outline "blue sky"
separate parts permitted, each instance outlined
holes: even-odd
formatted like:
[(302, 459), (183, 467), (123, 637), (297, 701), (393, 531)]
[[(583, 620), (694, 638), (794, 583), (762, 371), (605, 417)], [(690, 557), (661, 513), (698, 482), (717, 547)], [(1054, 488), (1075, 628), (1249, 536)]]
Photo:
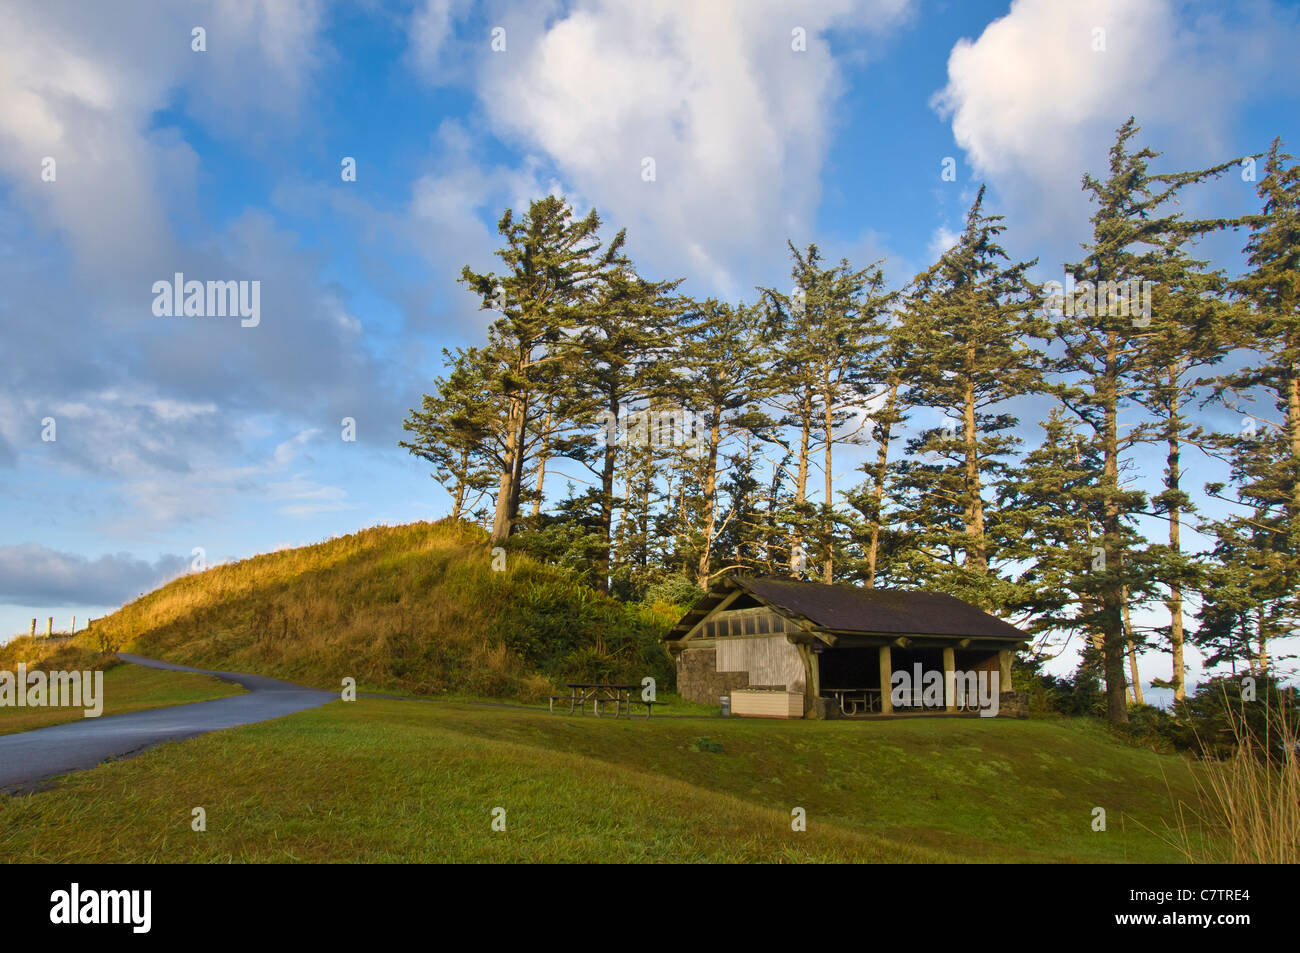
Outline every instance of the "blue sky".
[[(440, 348), (479, 342), (486, 321), (454, 279), (463, 265), (490, 268), (500, 213), (556, 188), (628, 232), (630, 251), (647, 275), (686, 278), (690, 293), (735, 298), (788, 280), (786, 237), (865, 263), (880, 258), (897, 285), (928, 264), (958, 226), (978, 184), (989, 184), (987, 206), (1009, 217), (1004, 243), (1017, 258), (1040, 257), (1039, 279), (1057, 278), (1087, 232), (1080, 173), (1101, 170), (1114, 128), (1132, 113), (1168, 169), (1198, 167), (1264, 149), (1276, 134), (1298, 147), (1300, 12), (1293, 3), (1154, 0), (826, 0), (822, 2), (529, 2), (258, 0), (95, 4), (15, 0), (0, 11), (0, 490), (0, 637), (26, 628), (31, 617), (94, 617), (188, 567), (198, 546), (210, 563), (317, 540), (375, 523), (439, 517), (448, 501), (423, 467), (396, 447), (402, 420), (440, 365)], [(179, 271), (194, 279), (261, 281), (261, 324), (245, 328), (235, 318), (155, 318), (150, 287)], [(1256, 210), (1254, 186), (1230, 175), (1188, 198), (1189, 211), (1230, 214)], [(1225, 235), (1206, 245), (1216, 262), (1235, 271), (1243, 236)], [(356, 159), (356, 182), (340, 178), (343, 157)], [(356, 442), (342, 440), (342, 418), (356, 419)], [(945, 157), (956, 159), (956, 182), (940, 179)], [(644, 156), (656, 160), (655, 182), (640, 178)], [(206, 50), (192, 50), (193, 28), (205, 29)], [(57, 439), (42, 440), (43, 420), (53, 417)], [(45, 158), (55, 159), (55, 181), (41, 178)], [(791, 49), (793, 30), (804, 30), (806, 50)]]

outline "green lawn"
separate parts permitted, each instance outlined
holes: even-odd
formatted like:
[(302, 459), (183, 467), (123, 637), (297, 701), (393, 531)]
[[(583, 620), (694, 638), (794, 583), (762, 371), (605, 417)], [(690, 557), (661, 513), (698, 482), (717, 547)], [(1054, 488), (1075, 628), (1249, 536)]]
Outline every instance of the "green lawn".
[[(1068, 722), (926, 719), (867, 723), (763, 721), (719, 718), (595, 719), (496, 706), (361, 699), (167, 746), (66, 778), (56, 790), (0, 800), (0, 861), (728, 861), (1174, 861), (1181, 858), (1141, 825), (1162, 831), (1174, 798), (1193, 799), (1191, 775), (1183, 760), (1118, 744), (1100, 726)], [(791, 831), (791, 811), (800, 806), (807, 812), (807, 832)], [(194, 807), (207, 810), (207, 832), (190, 830)], [(1108, 831), (1092, 832), (1093, 808), (1106, 808)], [(490, 829), (495, 807), (506, 809), (506, 832)]]
[[(120, 662), (104, 671), (104, 689), (103, 716), (112, 715), (147, 709), (207, 700), (242, 693), (243, 689), (236, 685), (209, 676), (160, 670)], [(83, 708), (21, 707), (0, 707), (0, 735), (27, 730), (84, 718)]]

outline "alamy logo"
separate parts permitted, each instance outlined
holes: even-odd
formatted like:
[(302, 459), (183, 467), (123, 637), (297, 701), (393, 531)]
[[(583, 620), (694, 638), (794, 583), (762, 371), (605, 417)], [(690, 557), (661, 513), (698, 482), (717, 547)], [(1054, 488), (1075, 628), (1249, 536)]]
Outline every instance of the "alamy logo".
[(701, 417), (686, 409), (675, 408), (671, 409), (647, 409), (630, 412), (622, 408), (619, 415), (607, 410), (597, 413), (597, 422), (602, 429), (598, 433), (598, 440), (603, 447), (627, 446), (660, 449), (672, 447), (697, 447), (706, 428)]
[(1152, 298), (1155, 282), (1138, 278), (1096, 282), (1084, 281), (1076, 282), (1073, 275), (1067, 273), (1065, 283), (1050, 280), (1043, 285), (1045, 311), (1048, 315), (1061, 314), (1066, 316), (1131, 317), (1135, 326), (1144, 327), (1149, 326), (1152, 315)]
[(61, 925), (92, 924), (130, 924), (135, 934), (148, 933), (151, 927), (151, 890), (82, 890), (75, 881), (68, 890), (56, 890), (51, 895), (50, 923)]
[(100, 717), (103, 709), (103, 671), (63, 672), (28, 671), (25, 663), (19, 663), (16, 673), (11, 671), (0, 671), (0, 707), (82, 707), (85, 718)]
[(177, 272), (171, 282), (161, 280), (153, 283), (152, 291), (155, 296), (152, 308), (155, 317), (213, 317), (240, 316), (242, 327), (256, 327), (260, 322), (260, 280), (212, 281), (185, 280), (183, 273)]
[(891, 703), (896, 708), (907, 707), (941, 709), (946, 708), (946, 699), (952, 699), (958, 709), (968, 710), (977, 708), (981, 717), (995, 717), (999, 712), (1000, 675), (998, 671), (966, 671), (954, 670), (946, 680), (944, 672), (937, 670), (924, 671), (920, 662), (913, 664), (913, 670), (900, 669), (893, 672), (891, 678)]

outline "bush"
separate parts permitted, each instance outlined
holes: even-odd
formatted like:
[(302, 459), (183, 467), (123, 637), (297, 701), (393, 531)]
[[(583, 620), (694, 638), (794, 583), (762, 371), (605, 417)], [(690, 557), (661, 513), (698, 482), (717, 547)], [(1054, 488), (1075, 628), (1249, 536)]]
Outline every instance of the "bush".
[[(1280, 685), (1276, 678), (1266, 675), (1216, 677), (1199, 685), (1195, 694), (1176, 707), (1166, 729), (1167, 737), (1177, 747), (1214, 758), (1232, 757), (1241, 749), (1244, 739), (1256, 752), (1274, 758), (1281, 756), (1280, 742), (1275, 730), (1276, 712), (1295, 712), (1300, 695), (1296, 689)], [(1242, 696), (1244, 678), (1253, 679), (1253, 699)]]
[(647, 588), (641, 601), (644, 605), (651, 606), (658, 604), (664, 604), (682, 607), (683, 613), (694, 605), (707, 593), (693, 581), (681, 575), (670, 577)]

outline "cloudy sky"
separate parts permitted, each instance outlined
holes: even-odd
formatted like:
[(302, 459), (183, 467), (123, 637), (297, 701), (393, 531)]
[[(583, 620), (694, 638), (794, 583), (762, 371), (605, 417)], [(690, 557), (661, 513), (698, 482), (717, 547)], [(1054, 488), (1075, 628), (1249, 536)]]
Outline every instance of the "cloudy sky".
[[(646, 275), (686, 278), (689, 292), (735, 298), (788, 280), (787, 237), (865, 263), (884, 257), (887, 275), (900, 284), (946, 246), (980, 182), (1012, 227), (1004, 242), (1016, 257), (1041, 257), (1040, 279), (1058, 277), (1088, 227), (1080, 173), (1101, 168), (1115, 127), (1132, 113), (1170, 168), (1195, 168), (1264, 149), (1276, 134), (1298, 146), (1300, 10), (1276, 0), (1217, 3), (1170, 0), (665, 0), (554, 2), (203, 0), (183, 3), (5, 0), (0, 22), (0, 639), (41, 617), (96, 616), (188, 568), (200, 548), (209, 563), (310, 542), (372, 524), (439, 517), (448, 501), (423, 467), (396, 447), (403, 418), (438, 368), (441, 347), (479, 342), (486, 321), (454, 279), (463, 264), (490, 269), (499, 213), (555, 189), (628, 231), (630, 251)], [(260, 321), (251, 327), (237, 317), (178, 318), (155, 315), (153, 283), (186, 280), (260, 281)], [(1188, 200), (1193, 211), (1254, 212), (1253, 186), (1230, 175)], [(1207, 249), (1224, 267), (1237, 268), (1242, 236), (1223, 236)], [(642, 178), (645, 157), (655, 159), (654, 182)], [(355, 420), (355, 441), (344, 440), (344, 418)]]

